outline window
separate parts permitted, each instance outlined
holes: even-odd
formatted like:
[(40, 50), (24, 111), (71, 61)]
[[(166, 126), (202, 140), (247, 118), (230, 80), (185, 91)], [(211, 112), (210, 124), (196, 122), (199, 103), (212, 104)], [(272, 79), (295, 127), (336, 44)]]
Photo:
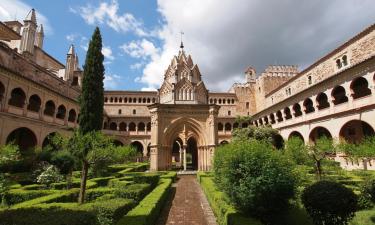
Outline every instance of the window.
[(228, 116), (231, 116), (231, 111), (228, 111)]
[(118, 111), (118, 114), (122, 114), (122, 110), (120, 108)]
[(133, 115), (137, 114), (136, 113), (136, 109), (133, 109)]
[(347, 55), (343, 55), (342, 57), (337, 58), (335, 62), (336, 62), (336, 65), (337, 69), (341, 69), (347, 66), (349, 65), (347, 64), (349, 64)]
[(341, 69), (342, 66), (341, 61), (342, 60), (338, 59), (336, 61), (336, 65), (338, 69)]
[(312, 79), (311, 75), (309, 76), (308, 77), (308, 84), (311, 85), (312, 83)]
[(249, 109), (249, 102), (246, 102), (246, 109)]
[(347, 57), (345, 54), (342, 58), (342, 64), (343, 66), (347, 66), (348, 64)]
[(291, 88), (290, 87), (286, 89), (286, 95), (289, 96), (291, 95)]

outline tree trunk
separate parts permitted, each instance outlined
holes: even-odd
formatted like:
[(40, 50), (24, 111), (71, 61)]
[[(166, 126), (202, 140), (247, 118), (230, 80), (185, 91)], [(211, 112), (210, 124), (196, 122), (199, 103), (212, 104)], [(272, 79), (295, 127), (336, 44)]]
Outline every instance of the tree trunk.
[(319, 182), (321, 179), (321, 171), (322, 173), (321, 168), (321, 164), (320, 160), (317, 160), (315, 163), (317, 175)]
[(82, 170), (81, 179), (80, 190), (78, 202), (79, 204), (83, 204), (84, 202), (86, 188), (86, 184), (88, 172), (88, 169), (89, 165), (87, 161), (83, 161)]

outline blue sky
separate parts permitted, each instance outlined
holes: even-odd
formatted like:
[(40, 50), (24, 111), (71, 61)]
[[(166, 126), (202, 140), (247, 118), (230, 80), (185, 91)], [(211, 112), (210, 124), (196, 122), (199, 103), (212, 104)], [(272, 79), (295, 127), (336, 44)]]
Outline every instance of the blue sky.
[(0, 0), (0, 21), (11, 20), (16, 18), (22, 21), (31, 8), (36, 8), (38, 24), (43, 23), (46, 33), (44, 49), (63, 63), (70, 44), (74, 44), (82, 66), (84, 62), (87, 45), (95, 26), (99, 26), (103, 37), (106, 73), (105, 88), (120, 90), (154, 90), (160, 87), (164, 74), (173, 56), (179, 52), (180, 30), (184, 31), (185, 50), (199, 67), (207, 87), (212, 91), (227, 91), (234, 82), (244, 82), (244, 69), (253, 65), (259, 74), (269, 65), (275, 64), (284, 65), (298, 65), (300, 71), (375, 22), (375, 5), (373, 0), (361, 0), (361, 4), (351, 0), (316, 0), (312, 1), (290, 0), (175, 0), (112, 0), (88, 1), (78, 0), (58, 1), (36, 0)]

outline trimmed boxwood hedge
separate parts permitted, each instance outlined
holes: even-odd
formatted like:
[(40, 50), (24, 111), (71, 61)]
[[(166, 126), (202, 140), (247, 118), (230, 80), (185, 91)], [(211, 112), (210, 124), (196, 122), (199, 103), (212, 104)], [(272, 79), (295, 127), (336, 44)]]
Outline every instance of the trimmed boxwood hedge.
[(150, 184), (134, 184), (126, 186), (126, 188), (118, 188), (114, 189), (114, 192), (113, 192), (116, 197), (131, 199), (134, 199), (135, 201), (139, 201), (145, 197), (152, 189)]
[(171, 179), (161, 179), (159, 185), (148, 195), (132, 210), (126, 215), (120, 219), (117, 223), (117, 225), (150, 225), (155, 224), (162, 208), (170, 192), (172, 181)]
[(198, 173), (197, 177), (205, 194), (216, 217), (219, 224), (222, 225), (262, 225), (262, 223), (255, 219), (246, 217), (236, 210), (233, 206), (228, 203), (229, 201), (223, 192), (219, 191), (216, 186), (214, 182), (212, 177), (208, 174), (204, 173)]
[(59, 191), (49, 190), (29, 190), (17, 189), (13, 189), (5, 193), (5, 199), (7, 203), (7, 204), (12, 205), (22, 202), (37, 198), (55, 193)]
[(108, 221), (105, 219), (112, 219), (116, 221), (134, 207), (136, 203), (132, 200), (124, 199), (111, 199), (104, 202), (99, 201), (92, 203), (88, 203), (81, 205), (77, 203), (59, 203), (41, 204), (31, 205), (27, 207), (19, 208), (13, 208), (2, 210), (0, 210), (0, 220), (2, 225), (57, 225), (95, 225), (99, 224), (99, 221)]

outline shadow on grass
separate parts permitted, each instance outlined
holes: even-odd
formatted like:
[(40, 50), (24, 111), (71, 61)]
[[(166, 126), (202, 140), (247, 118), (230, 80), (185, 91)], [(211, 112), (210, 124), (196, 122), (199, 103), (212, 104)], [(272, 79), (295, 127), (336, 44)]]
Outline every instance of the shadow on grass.
[[(171, 189), (171, 191), (167, 200), (161, 211), (160, 216), (156, 224), (157, 225), (162, 225), (166, 224), (166, 223), (168, 219), (169, 213), (172, 206), (173, 200), (175, 196), (176, 192), (176, 187), (172, 186)], [(179, 178), (177, 176), (175, 183), (173, 184), (176, 184)]]

